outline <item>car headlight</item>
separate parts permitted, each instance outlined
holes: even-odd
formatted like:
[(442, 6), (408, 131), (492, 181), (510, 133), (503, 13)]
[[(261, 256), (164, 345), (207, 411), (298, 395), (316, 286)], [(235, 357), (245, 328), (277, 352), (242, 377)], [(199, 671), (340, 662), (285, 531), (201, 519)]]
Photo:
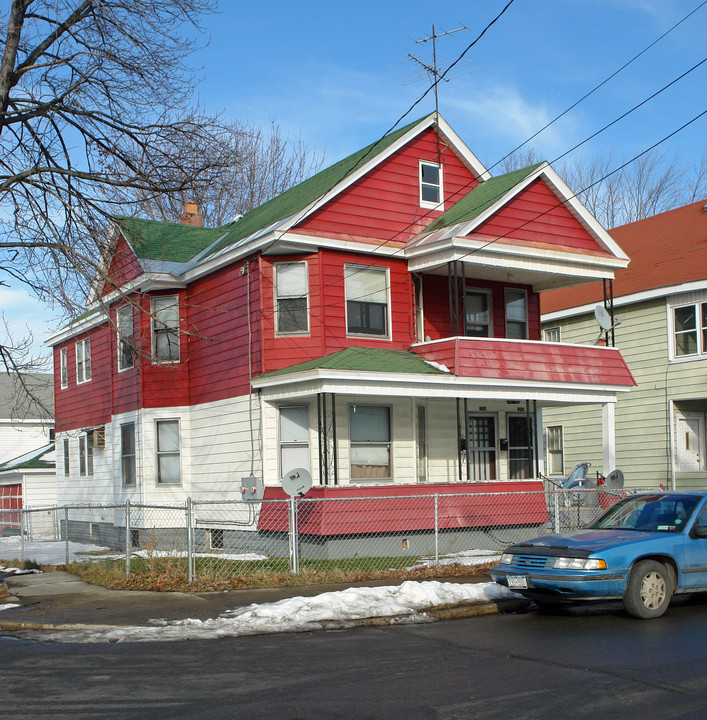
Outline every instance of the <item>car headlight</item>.
[(500, 564), (511, 564), (513, 559), (513, 555), (510, 553), (503, 553), (500, 560)]
[(553, 567), (557, 569), (588, 570), (598, 570), (607, 568), (606, 562), (602, 559), (586, 558), (558, 557), (555, 561)]

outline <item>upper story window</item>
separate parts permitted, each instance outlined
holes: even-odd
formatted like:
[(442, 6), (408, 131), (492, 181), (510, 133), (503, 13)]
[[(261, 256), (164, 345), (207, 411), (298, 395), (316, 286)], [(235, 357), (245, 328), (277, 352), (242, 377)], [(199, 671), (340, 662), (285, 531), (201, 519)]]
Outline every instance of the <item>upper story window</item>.
[(118, 360), (118, 370), (123, 371), (134, 367), (133, 319), (133, 309), (131, 305), (119, 307), (116, 313), (117, 346)]
[(544, 329), (543, 334), (544, 340), (547, 342), (561, 342), (561, 336), (560, 327), (553, 327)]
[(465, 294), (465, 336), (478, 337), (492, 337), (491, 304), (491, 297), (489, 292), (481, 290), (467, 290)]
[(68, 385), (68, 371), (67, 352), (67, 348), (60, 348), (60, 380), (61, 388), (66, 388)]
[(674, 349), (675, 357), (696, 356), (707, 354), (707, 302), (694, 303), (673, 308), (674, 342)]
[(443, 195), (442, 166), (435, 163), (420, 161), (419, 168), (420, 206), (425, 208), (438, 209), (443, 210)]
[(178, 362), (180, 358), (179, 313), (178, 296), (159, 296), (152, 298), (151, 304), (152, 326), (152, 352), (153, 362)]
[(83, 383), (89, 381), (91, 378), (91, 365), (90, 340), (91, 339), (87, 338), (76, 343), (76, 361), (77, 383)]
[(388, 274), (386, 269), (347, 265), (344, 269), (346, 304), (347, 330), (349, 334), (383, 336), (388, 336)]
[(527, 296), (525, 290), (510, 289), (506, 289), (505, 296), (506, 337), (510, 339), (528, 339), (527, 301)]
[(308, 333), (308, 305), (307, 301), (308, 287), (307, 262), (282, 262), (274, 264), (275, 276), (275, 297), (277, 324), (277, 333), (282, 335)]

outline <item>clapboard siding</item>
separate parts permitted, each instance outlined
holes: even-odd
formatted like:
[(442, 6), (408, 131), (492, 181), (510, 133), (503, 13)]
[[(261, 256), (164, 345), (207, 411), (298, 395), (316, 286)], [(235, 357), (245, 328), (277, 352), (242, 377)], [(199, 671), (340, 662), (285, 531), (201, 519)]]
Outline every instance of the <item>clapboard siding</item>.
[(380, 241), (406, 242), (440, 215), (442, 210), (421, 208), (419, 204), (419, 160), (437, 163), (441, 156), (445, 202), (456, 201), (478, 183), (472, 174), (448, 146), (438, 141), (434, 130), (430, 128), (383, 162), (297, 226), (297, 231), (334, 237), (349, 236)]
[(121, 235), (117, 244), (113, 255), (108, 273), (108, 279), (104, 284), (102, 290), (102, 296), (106, 296), (129, 281), (133, 280), (143, 274), (143, 270), (131, 248)]
[(475, 234), (498, 236), (544, 243), (597, 252), (605, 252), (540, 178), (532, 183), (490, 218), (474, 230)]

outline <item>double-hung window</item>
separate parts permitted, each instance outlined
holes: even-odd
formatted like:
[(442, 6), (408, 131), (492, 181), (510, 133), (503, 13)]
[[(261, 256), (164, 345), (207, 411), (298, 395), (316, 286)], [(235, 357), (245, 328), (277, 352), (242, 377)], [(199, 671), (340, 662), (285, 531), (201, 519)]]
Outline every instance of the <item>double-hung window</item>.
[(131, 305), (126, 305), (119, 308), (116, 313), (117, 344), (118, 362), (118, 370), (123, 371), (134, 367), (133, 317), (133, 309)]
[(491, 298), (489, 292), (481, 290), (467, 290), (465, 293), (465, 328), (464, 332), (465, 336), (478, 337), (492, 337), (491, 309)]
[(388, 479), (392, 478), (391, 465), (391, 417), (390, 408), (386, 406), (375, 406), (351, 405), (349, 415), (351, 467), (351, 480), (373, 480)]
[(63, 449), (64, 471), (64, 477), (70, 477), (70, 443), (68, 439), (63, 439)]
[(563, 439), (562, 426), (549, 426), (546, 431), (547, 458), (549, 475), (564, 475), (563, 444)]
[(506, 336), (508, 339), (528, 339), (527, 303), (527, 296), (525, 290), (510, 289), (506, 289), (505, 294)]
[(178, 420), (157, 420), (156, 425), (157, 476), (157, 484), (177, 484), (181, 483), (180, 462), (180, 433)]
[(674, 342), (674, 349), (675, 357), (695, 356), (707, 354), (707, 302), (694, 303), (673, 308)]
[(63, 347), (60, 351), (60, 378), (61, 388), (66, 388), (68, 385), (68, 369), (67, 352), (67, 348)]
[(91, 378), (91, 366), (90, 343), (90, 339), (87, 338), (76, 343), (76, 361), (77, 383), (83, 383), (89, 381)]
[(420, 206), (424, 208), (443, 210), (443, 195), (442, 172), (442, 166), (435, 163), (420, 161), (419, 170)]
[(388, 275), (386, 269), (347, 265), (344, 269), (347, 323), (348, 334), (388, 336)]
[(93, 476), (93, 454), (92, 433), (87, 433), (79, 436), (79, 474), (82, 476)]
[(134, 422), (121, 425), (121, 470), (122, 484), (125, 486), (136, 486), (136, 457), (135, 426)]
[(553, 327), (551, 328), (546, 328), (543, 332), (545, 342), (550, 342), (559, 343), (561, 340), (561, 331), (560, 327)]
[(179, 313), (178, 296), (159, 296), (152, 298), (151, 305), (152, 327), (152, 349), (154, 362), (178, 362), (180, 358)]
[(282, 262), (274, 264), (275, 276), (275, 295), (277, 323), (277, 333), (281, 335), (308, 333), (308, 310), (307, 303), (308, 285), (307, 262)]
[(294, 469), (299, 468), (310, 469), (309, 428), (309, 407), (305, 406), (280, 406), (279, 411), (280, 468), (281, 475)]

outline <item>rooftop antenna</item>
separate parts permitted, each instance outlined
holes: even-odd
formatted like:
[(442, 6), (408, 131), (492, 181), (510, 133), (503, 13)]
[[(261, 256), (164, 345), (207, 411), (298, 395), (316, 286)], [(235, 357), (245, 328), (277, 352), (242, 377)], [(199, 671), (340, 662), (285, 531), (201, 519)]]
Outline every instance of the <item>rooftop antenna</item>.
[[(431, 62), (419, 57), (408, 54), (408, 61), (412, 61), (419, 66), (417, 70), (403, 77), (403, 85), (411, 84), (417, 82), (426, 76), (433, 84), (435, 103), (435, 112), (438, 113), (438, 86), (441, 79), (448, 82), (455, 77), (480, 69), (476, 68), (457, 73), (451, 77), (446, 77), (445, 74), (454, 63), (454, 61), (438, 64), (436, 46), (437, 39), (448, 36), (463, 30), (468, 30), (468, 26), (462, 26), (453, 30), (437, 32), (434, 25), (432, 25), (432, 32), (429, 36), (416, 40), (416, 44), (432, 42), (432, 58)], [(456, 64), (455, 68), (463, 68), (468, 66), (472, 60), (465, 60)]]

